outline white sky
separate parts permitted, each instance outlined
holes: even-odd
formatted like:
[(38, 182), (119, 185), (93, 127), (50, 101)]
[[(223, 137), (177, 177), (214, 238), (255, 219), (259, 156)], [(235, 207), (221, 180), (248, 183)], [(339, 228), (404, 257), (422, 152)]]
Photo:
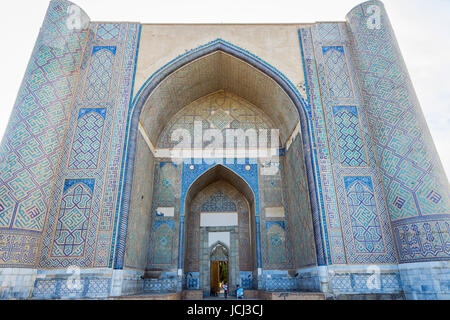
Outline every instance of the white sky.
[[(450, 0), (383, 0), (388, 12), (431, 132), (448, 176), (450, 172), (450, 45)], [(295, 23), (322, 21), (344, 21), (347, 13), (362, 0), (193, 0), (73, 0), (83, 8), (93, 21), (127, 21), (147, 23)], [(50, 0), (22, 0), (18, 1), (1, 1), (0, 14), (0, 36), (2, 43), (0, 54), (0, 137), (2, 137), (5, 129), (33, 48), (47, 8)]]

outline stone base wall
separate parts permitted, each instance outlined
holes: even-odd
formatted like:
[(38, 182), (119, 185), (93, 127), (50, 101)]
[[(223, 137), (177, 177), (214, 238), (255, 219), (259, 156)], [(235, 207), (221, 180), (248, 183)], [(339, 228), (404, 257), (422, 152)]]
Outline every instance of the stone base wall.
[(276, 292), (259, 292), (259, 299), (264, 300), (325, 300), (326, 298), (325, 294), (319, 293), (308, 293), (290, 292), (286, 293)]
[[(450, 300), (450, 261), (442, 262), (426, 262), (396, 265), (324, 266), (301, 269), (295, 271), (279, 270), (263, 270), (259, 278), (260, 290), (245, 290), (246, 297), (255, 299), (304, 299), (303, 293), (310, 295), (314, 293), (323, 294), (327, 299), (346, 300), (375, 300), (386, 299), (431, 300)], [(2, 268), (0, 272), (0, 299), (105, 299), (135, 295), (180, 293), (180, 277), (175, 273), (165, 273), (154, 279), (142, 279), (143, 272), (130, 270), (94, 269), (66, 270), (45, 270), (10, 268)], [(203, 295), (202, 290), (187, 290), (179, 297), (185, 299), (201, 299)]]
[(297, 276), (297, 289), (302, 292), (321, 292), (321, 285), (319, 273), (325, 271), (326, 273), (326, 267), (313, 267), (311, 268), (301, 269), (297, 270), (298, 275)]
[(31, 299), (106, 299), (110, 297), (140, 294), (143, 292), (143, 281), (141, 277), (143, 273), (139, 271), (127, 270), (97, 269), (91, 269), (69, 270), (38, 270), (35, 279), (32, 289)]
[(5, 299), (26, 299), (30, 297), (32, 293), (37, 273), (37, 269), (17, 268), (0, 268), (0, 300)]
[(379, 294), (344, 294), (328, 298), (331, 300), (405, 300), (405, 297), (403, 293), (391, 294), (381, 294), (377, 293)]
[(80, 269), (79, 273), (75, 270), (68, 270), (63, 269), (59, 270), (38, 270), (31, 298), (34, 299), (91, 299), (105, 298), (110, 295), (112, 274), (112, 270), (108, 269)]
[[(128, 296), (114, 297), (113, 300), (156, 300), (160, 301), (167, 300), (184, 300), (182, 292), (179, 292), (175, 293), (160, 294), (142, 295), (136, 295)], [(196, 300), (198, 299), (194, 299), (192, 300)]]
[(297, 291), (297, 281), (296, 277), (289, 274), (288, 270), (263, 270), (261, 279), (262, 285), (258, 287), (261, 290), (276, 292), (277, 291)]
[(405, 264), (401, 264), (398, 266), (406, 299), (413, 300), (450, 300), (450, 261), (443, 261), (441, 262), (426, 262)]
[(201, 290), (187, 290), (182, 292), (182, 299), (185, 300), (201, 300), (203, 297), (203, 291)]
[(162, 272), (154, 277), (148, 278), (143, 279), (143, 293), (172, 293), (181, 291), (180, 284), (181, 280), (176, 271), (172, 271), (168, 272)]
[(166, 278), (162, 279), (145, 279), (144, 282), (144, 292), (147, 293), (159, 293), (157, 292), (165, 293), (176, 292), (178, 288), (178, 279), (176, 278)]
[(143, 293), (144, 289), (144, 282), (142, 278), (144, 273), (142, 271), (128, 270), (114, 270), (113, 273), (111, 293), (109, 294), (112, 296), (118, 296), (139, 294)]
[(351, 266), (323, 266), (297, 270), (297, 290), (305, 292), (322, 292), (331, 297), (336, 297), (347, 294), (395, 294), (403, 292), (402, 283), (397, 265), (365, 265)]

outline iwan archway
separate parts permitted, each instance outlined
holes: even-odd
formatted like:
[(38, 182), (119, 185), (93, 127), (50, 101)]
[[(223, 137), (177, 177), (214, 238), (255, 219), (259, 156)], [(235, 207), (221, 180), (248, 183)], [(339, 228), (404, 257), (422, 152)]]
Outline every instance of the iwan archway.
[[(288, 274), (288, 270), (316, 265), (322, 249), (319, 222), (317, 215), (316, 197), (314, 184), (308, 111), (298, 92), (290, 82), (276, 70), (250, 54), (221, 40), (218, 40), (178, 58), (159, 70), (139, 91), (129, 117), (127, 162), (124, 168), (124, 186), (118, 242), (115, 260), (115, 268), (123, 268), (123, 254), (120, 250), (127, 234), (132, 234), (134, 230), (127, 230), (128, 225), (132, 226), (144, 221), (149, 224), (149, 232), (138, 239), (148, 251), (145, 258), (147, 274), (154, 275), (152, 282), (158, 290), (203, 290), (205, 294), (209, 293), (208, 277), (201, 278), (201, 273), (209, 268), (192, 267), (186, 259), (192, 246), (200, 246), (201, 231), (196, 229), (199, 224), (188, 222), (191, 216), (190, 207), (196, 197), (203, 197), (212, 183), (224, 183), (242, 195), (240, 202), (248, 204), (248, 235), (243, 236), (240, 222), (234, 226), (209, 226), (204, 228), (220, 228), (207, 232), (230, 233), (230, 254), (241, 256), (244, 251), (249, 261), (244, 269), (237, 263), (230, 262), (230, 280), (232, 285), (243, 285), (249, 288), (263, 289), (279, 285), (281, 289), (295, 289), (295, 279)], [(203, 158), (195, 153), (175, 159), (170, 155), (174, 144), (172, 133), (177, 129), (184, 129), (196, 136), (196, 123), (200, 123), (200, 129), (216, 129), (225, 135), (231, 129), (279, 130), (279, 157), (262, 159), (254, 154), (237, 155), (228, 159), (213, 157)], [(236, 229), (236, 240), (250, 244), (243, 252), (233, 251), (232, 228)], [(136, 216), (130, 225), (128, 213), (138, 215), (140, 210), (143, 218), (139, 221)], [(187, 234), (196, 233), (196, 241), (188, 242)], [(266, 274), (274, 274), (272, 282), (262, 280)], [(206, 183), (210, 176), (221, 176)], [(192, 149), (200, 147), (192, 141)], [(149, 217), (143, 217), (146, 211), (151, 213)], [(165, 281), (162, 289), (158, 281)], [(224, 142), (224, 153), (229, 149)]]

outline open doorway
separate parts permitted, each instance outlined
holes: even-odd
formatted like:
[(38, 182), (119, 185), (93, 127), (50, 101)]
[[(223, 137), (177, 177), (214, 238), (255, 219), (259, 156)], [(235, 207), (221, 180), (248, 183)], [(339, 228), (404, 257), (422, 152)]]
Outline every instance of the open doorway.
[(210, 296), (220, 296), (224, 294), (223, 285), (226, 283), (228, 286), (230, 282), (229, 271), (229, 255), (228, 248), (222, 243), (218, 242), (211, 251), (210, 256)]
[(211, 296), (214, 296), (223, 295), (224, 291), (223, 290), (223, 284), (229, 284), (228, 267), (228, 261), (211, 261), (211, 278), (210, 276), (211, 282)]

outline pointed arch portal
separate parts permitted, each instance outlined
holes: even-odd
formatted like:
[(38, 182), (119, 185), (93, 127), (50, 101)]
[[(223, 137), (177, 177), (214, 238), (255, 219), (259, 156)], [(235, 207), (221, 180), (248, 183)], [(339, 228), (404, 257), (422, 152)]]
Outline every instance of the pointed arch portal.
[(217, 243), (222, 243), (227, 249), (229, 259), (227, 259), (229, 285), (240, 284), (240, 272), (249, 272), (253, 274), (256, 268), (261, 268), (261, 242), (259, 209), (259, 199), (256, 180), (257, 172), (256, 165), (242, 164), (234, 164), (202, 165), (194, 165), (193, 171), (183, 175), (182, 194), (186, 195), (182, 201), (184, 209), (180, 216), (180, 235), (178, 268), (191, 275), (198, 273), (198, 286), (188, 287), (186, 289), (203, 289), (205, 295), (209, 295), (211, 281), (210, 277), (211, 253)]
[[(223, 89), (241, 97), (267, 114), (280, 129), (281, 153), (287, 152), (287, 145), (293, 143), (293, 134), (298, 129), (298, 149), (295, 155), (290, 158), (299, 161), (304, 168), (300, 170), (305, 176), (301, 190), (307, 194), (299, 198), (306, 199), (314, 236), (310, 245), (313, 251), (313, 259), (322, 265), (324, 261), (321, 221), (319, 215), (316, 189), (317, 157), (312, 151), (315, 145), (312, 133), (312, 121), (309, 105), (301, 96), (293, 84), (280, 72), (254, 55), (223, 40), (219, 39), (186, 53), (170, 62), (153, 74), (138, 91), (130, 107), (128, 114), (122, 172), (122, 176), (117, 208), (120, 212), (117, 230), (117, 242), (115, 246), (114, 269), (123, 269), (131, 199), (139, 132), (145, 132), (147, 145), (157, 145), (160, 135), (168, 123), (182, 108), (204, 96)], [(189, 215), (189, 205), (198, 193), (217, 181), (226, 183), (239, 192), (248, 204), (250, 247), (253, 263), (252, 268), (244, 271), (255, 274), (261, 272), (265, 261), (271, 261), (261, 253), (264, 248), (271, 245), (266, 238), (262, 239), (261, 232), (267, 228), (267, 222), (261, 226), (262, 218), (260, 192), (258, 164), (254, 159), (235, 159), (234, 164), (220, 159), (209, 159), (205, 161), (194, 159), (185, 159), (181, 164), (175, 165), (181, 176), (181, 186), (179, 191), (179, 208), (175, 208), (177, 221), (172, 228), (177, 234), (178, 243), (170, 244), (177, 252), (172, 256), (177, 260), (178, 276), (193, 280), (199, 272), (184, 272), (186, 252), (186, 228), (185, 221)], [(239, 265), (230, 263), (230, 279), (239, 278)], [(191, 72), (199, 68), (213, 71), (206, 74)], [(238, 79), (229, 70), (240, 69)], [(170, 97), (174, 89), (179, 91), (177, 97)], [(195, 88), (190, 91), (186, 91), (189, 86), (190, 81)], [(279, 208), (275, 208), (274, 216), (280, 215)], [(285, 263), (295, 268), (295, 263), (289, 261)], [(190, 77), (195, 74), (200, 74), (196, 79)], [(286, 251), (292, 250), (286, 243)], [(233, 256), (233, 245), (229, 253)]]

